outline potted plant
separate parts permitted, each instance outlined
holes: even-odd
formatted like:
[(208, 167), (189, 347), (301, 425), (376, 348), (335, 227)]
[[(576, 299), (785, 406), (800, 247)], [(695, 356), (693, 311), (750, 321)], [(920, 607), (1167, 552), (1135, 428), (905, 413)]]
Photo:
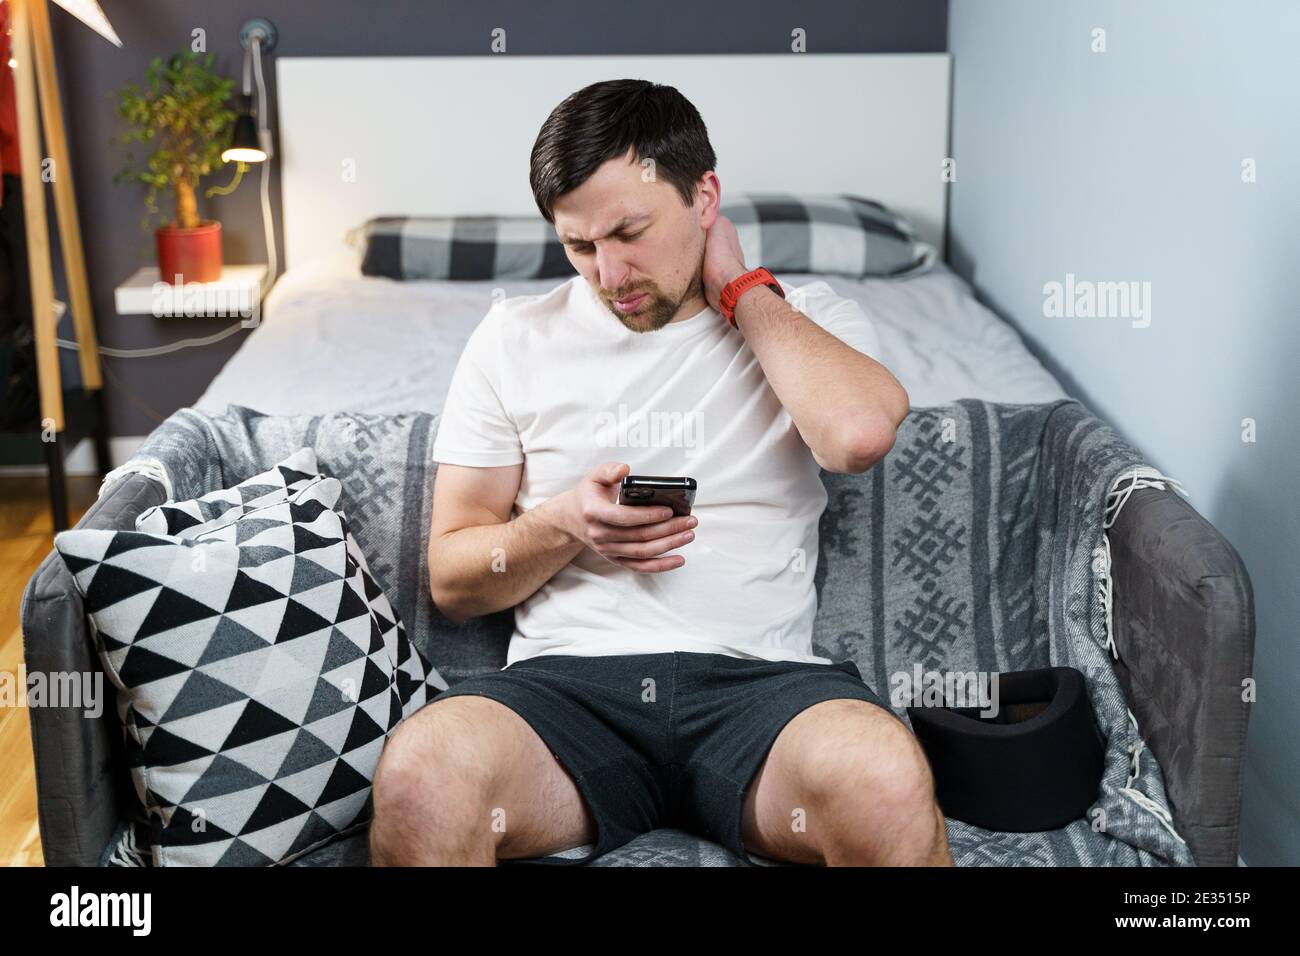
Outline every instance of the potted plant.
[[(155, 230), (160, 278), (168, 282), (204, 282), (219, 279), (222, 267), (221, 222), (199, 219), (196, 195), (201, 180), (223, 164), (221, 154), (230, 139), (237, 113), (227, 106), (235, 83), (213, 71), (213, 54), (204, 57), (186, 50), (165, 61), (156, 56), (147, 67), (145, 89), (132, 82), (117, 93), (117, 114), (130, 128), (116, 141), (127, 147), (127, 161), (113, 181), (139, 182), (147, 186), (145, 216), (141, 224), (147, 232), (152, 217), (160, 212), (157, 203), (159, 190), (170, 190), (174, 196), (175, 218)], [(141, 161), (131, 153), (132, 143), (152, 151)], [(234, 183), (220, 192), (233, 190), (244, 167), (240, 162)]]

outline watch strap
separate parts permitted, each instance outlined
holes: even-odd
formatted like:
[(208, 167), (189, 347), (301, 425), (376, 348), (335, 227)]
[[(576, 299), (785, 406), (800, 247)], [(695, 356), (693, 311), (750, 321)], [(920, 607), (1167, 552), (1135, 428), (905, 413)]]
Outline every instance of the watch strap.
[(747, 272), (727, 283), (720, 294), (719, 310), (733, 328), (737, 327), (734, 317), (735, 309), (740, 296), (751, 289), (765, 284), (784, 299), (785, 295), (779, 283), (769, 270), (761, 266)]

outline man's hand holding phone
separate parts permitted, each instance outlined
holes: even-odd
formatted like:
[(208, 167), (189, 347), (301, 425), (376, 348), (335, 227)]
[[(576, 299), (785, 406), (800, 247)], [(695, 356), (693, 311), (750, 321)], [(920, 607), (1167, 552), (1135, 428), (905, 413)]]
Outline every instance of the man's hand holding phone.
[(684, 556), (666, 554), (692, 541), (698, 520), (692, 515), (675, 516), (672, 508), (666, 505), (632, 506), (617, 503), (619, 485), (631, 469), (626, 463), (606, 462), (592, 471), (573, 489), (550, 500), (559, 524), (568, 534), (608, 560), (636, 571), (652, 573), (676, 569), (685, 563)]

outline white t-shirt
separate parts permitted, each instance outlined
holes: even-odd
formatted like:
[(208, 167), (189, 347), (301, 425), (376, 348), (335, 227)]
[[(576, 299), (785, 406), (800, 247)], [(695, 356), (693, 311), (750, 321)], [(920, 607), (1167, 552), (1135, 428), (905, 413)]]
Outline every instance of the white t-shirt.
[[(480, 467), (524, 464), (514, 510), (520, 514), (575, 485), (606, 460), (627, 462), (631, 474), (695, 477), (698, 487), (692, 513), (698, 518), (694, 541), (671, 552), (686, 558), (683, 567), (659, 573), (634, 572), (586, 548), (517, 608), (506, 665), (540, 654), (597, 655), (691, 651), (757, 659), (830, 663), (812, 652), (819, 519), (827, 500), (817, 464), (743, 337), (712, 307), (652, 332), (632, 333), (612, 314), (580, 275), (549, 292), (506, 299), (495, 304), (471, 335), (453, 375), (432, 454), (436, 462)], [(794, 289), (782, 282), (789, 303), (855, 349), (879, 358), (876, 330), (855, 301), (838, 297), (824, 281)]]

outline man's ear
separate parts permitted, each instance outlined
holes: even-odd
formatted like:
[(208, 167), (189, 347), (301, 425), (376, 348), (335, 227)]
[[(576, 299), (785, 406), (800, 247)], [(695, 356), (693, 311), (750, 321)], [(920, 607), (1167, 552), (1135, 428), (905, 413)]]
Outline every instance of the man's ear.
[(697, 186), (697, 203), (700, 207), (700, 227), (707, 230), (713, 225), (720, 213), (720, 205), (721, 185), (715, 171), (710, 170), (703, 175)]

